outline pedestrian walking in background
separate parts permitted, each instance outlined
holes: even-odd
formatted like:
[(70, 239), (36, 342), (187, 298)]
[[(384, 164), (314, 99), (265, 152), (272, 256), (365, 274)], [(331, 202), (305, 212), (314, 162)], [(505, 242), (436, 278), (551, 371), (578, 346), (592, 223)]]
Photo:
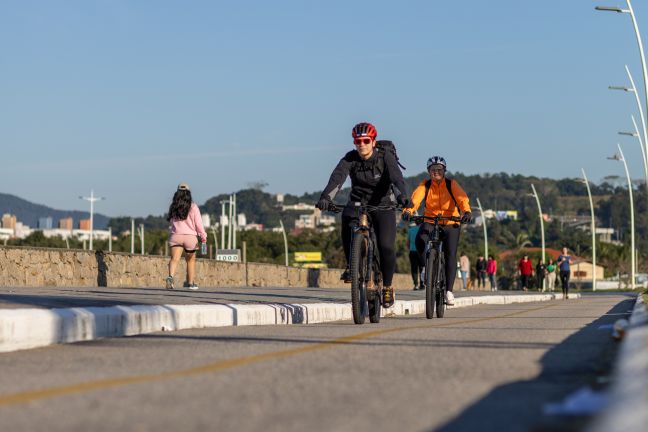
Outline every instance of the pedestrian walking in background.
[(171, 256), (168, 267), (169, 273), (166, 279), (166, 289), (175, 289), (174, 275), (179, 261), (184, 250), (187, 267), (187, 273), (184, 286), (191, 290), (197, 290), (198, 286), (195, 282), (195, 274), (196, 252), (198, 248), (198, 236), (203, 246), (203, 251), (206, 244), (207, 236), (202, 224), (202, 220), (199, 208), (193, 201), (189, 187), (186, 183), (181, 183), (176, 190), (169, 208), (167, 219), (171, 224), (169, 242)]
[(541, 258), (539, 258), (535, 269), (536, 275), (536, 280), (538, 288), (538, 292), (539, 291), (545, 292), (545, 287), (543, 286), (543, 282), (544, 282), (547, 270), (545, 265)]
[(416, 248), (415, 240), (419, 230), (420, 226), (412, 222), (409, 226), (407, 238), (407, 246), (409, 250), (409, 256), (412, 280), (413, 280), (413, 290), (424, 289), (423, 276), (423, 266)]
[(528, 257), (528, 255), (524, 255), (522, 259), (519, 262), (518, 267), (518, 271), (520, 278), (520, 285), (522, 290), (528, 291), (529, 283), (532, 276), (533, 272), (532, 264)]
[(478, 280), (478, 287), (482, 288), (486, 288), (487, 267), (487, 263), (484, 256), (480, 255), (476, 263), (476, 272)]
[(496, 291), (497, 289), (496, 277), (497, 269), (497, 262), (492, 255), (490, 255), (487, 262), (487, 272), (490, 283), (491, 291)]
[(567, 299), (568, 295), (570, 274), (570, 266), (572, 263), (572, 259), (568, 252), (567, 247), (562, 247), (562, 254), (558, 257), (557, 264), (559, 268), (560, 272), (559, 272), (562, 288), (563, 298)]
[(553, 292), (555, 288), (556, 277), (556, 266), (555, 262), (551, 259), (550, 258), (548, 265), (547, 263), (546, 283), (547, 289), (551, 292)]
[(469, 278), (470, 266), (470, 261), (468, 257), (465, 252), (461, 252), (459, 263), (460, 272), (463, 285), (462, 291), (467, 289), (467, 279)]

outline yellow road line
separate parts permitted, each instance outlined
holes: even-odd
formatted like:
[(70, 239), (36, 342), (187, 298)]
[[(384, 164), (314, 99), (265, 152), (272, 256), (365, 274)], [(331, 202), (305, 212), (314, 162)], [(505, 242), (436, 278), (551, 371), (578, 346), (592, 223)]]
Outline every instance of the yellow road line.
[(425, 328), (448, 327), (465, 324), (481, 322), (511, 317), (556, 306), (557, 303), (540, 307), (515, 312), (499, 316), (471, 319), (462, 321), (437, 323), (437, 320), (423, 324), (398, 327), (364, 332), (306, 346), (226, 360), (187, 369), (153, 374), (98, 380), (63, 386), (28, 391), (0, 396), (0, 406), (14, 405), (49, 398), (140, 383), (168, 380), (218, 372), (260, 362), (283, 358), (333, 347), (342, 344), (347, 344), (381, 335)]

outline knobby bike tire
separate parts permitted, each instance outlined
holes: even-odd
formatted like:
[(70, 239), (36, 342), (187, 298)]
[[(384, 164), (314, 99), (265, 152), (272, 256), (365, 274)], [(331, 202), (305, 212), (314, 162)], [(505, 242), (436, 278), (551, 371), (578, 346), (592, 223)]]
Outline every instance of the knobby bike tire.
[(438, 262), (438, 268), (436, 273), (435, 282), (436, 288), (435, 292), (436, 302), (436, 316), (443, 319), (446, 305), (445, 304), (446, 278), (445, 271), (445, 260), (443, 256), (440, 256)]
[(371, 323), (379, 323), (381, 316), (381, 309), (380, 296), (377, 290), (372, 299), (368, 299), (369, 314), (369, 318)]
[(436, 274), (435, 267), (438, 261), (437, 257), (438, 253), (435, 249), (430, 249), (427, 256), (425, 270), (426, 307), (426, 318), (431, 320), (434, 316), (436, 295), (435, 291), (436, 287), (434, 275)]
[(367, 269), (368, 241), (367, 237), (359, 233), (353, 236), (353, 240), (350, 259), (351, 287), (352, 313), (355, 324), (362, 324), (366, 321), (363, 312), (363, 302), (366, 302), (366, 296), (365, 277)]

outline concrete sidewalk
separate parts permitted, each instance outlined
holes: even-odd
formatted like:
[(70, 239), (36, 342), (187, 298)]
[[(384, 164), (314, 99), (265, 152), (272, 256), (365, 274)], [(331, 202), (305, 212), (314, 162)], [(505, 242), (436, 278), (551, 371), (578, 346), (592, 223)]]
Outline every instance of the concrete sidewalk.
[[(278, 288), (187, 291), (168, 291), (160, 289), (90, 289), (86, 290), (51, 288), (10, 290), (0, 293), (0, 299), (3, 303), (0, 313), (0, 353), (45, 346), (53, 344), (95, 340), (99, 338), (129, 336), (153, 332), (227, 326), (309, 324), (352, 319), (348, 290), (315, 288), (309, 289)], [(483, 304), (505, 304), (527, 302), (548, 301), (562, 298), (562, 294), (531, 294), (473, 293), (458, 293), (454, 308)], [(383, 310), (383, 316), (414, 315), (423, 313), (425, 309), (424, 291), (400, 291), (394, 306)], [(580, 298), (579, 293), (569, 298)]]

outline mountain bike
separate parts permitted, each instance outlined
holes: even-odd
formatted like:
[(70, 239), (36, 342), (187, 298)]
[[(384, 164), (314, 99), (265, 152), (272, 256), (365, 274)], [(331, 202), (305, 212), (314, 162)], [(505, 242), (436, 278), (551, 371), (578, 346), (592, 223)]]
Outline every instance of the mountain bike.
[(445, 295), (447, 288), (445, 269), (445, 259), (441, 237), (441, 226), (438, 222), (445, 221), (460, 223), (462, 218), (456, 217), (445, 217), (438, 215), (432, 218), (423, 216), (412, 216), (411, 220), (418, 224), (425, 222), (431, 225), (431, 229), (429, 239), (425, 247), (425, 270), (424, 274), (426, 294), (426, 319), (433, 319), (435, 310), (437, 318), (443, 318), (446, 306)]
[[(357, 202), (349, 203), (357, 212), (356, 222), (352, 228), (352, 235), (351, 248), (349, 256), (349, 268), (351, 279), (351, 298), (353, 319), (355, 324), (363, 324), (367, 315), (372, 323), (379, 323), (381, 315), (382, 297), (382, 275), (376, 237), (368, 212), (379, 210), (397, 210), (397, 206), (373, 206)], [(334, 212), (341, 212), (345, 207), (333, 204), (328, 209)]]

